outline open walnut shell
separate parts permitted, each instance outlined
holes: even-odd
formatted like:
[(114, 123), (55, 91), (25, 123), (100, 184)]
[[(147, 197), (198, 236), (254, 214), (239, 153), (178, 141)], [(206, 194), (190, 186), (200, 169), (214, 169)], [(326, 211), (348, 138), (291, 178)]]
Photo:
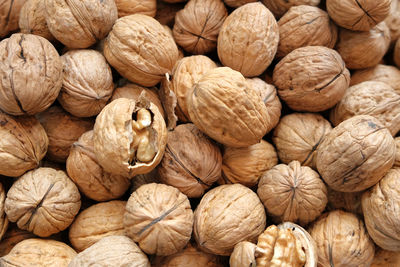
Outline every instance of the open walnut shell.
[(278, 18), (284, 15), (291, 7), (296, 6), (302, 5), (317, 6), (320, 4), (320, 0), (262, 0), (261, 2)]
[(20, 13), (20, 11), (25, 2), (25, 0), (6, 0), (1, 3), (0, 10), (0, 38), (2, 38), (6, 36), (11, 32), (18, 30), (18, 24)]
[(115, 3), (117, 7), (118, 13), (118, 18), (134, 14), (140, 14), (147, 15), (153, 18), (156, 14), (157, 8), (157, 0), (115, 0)]

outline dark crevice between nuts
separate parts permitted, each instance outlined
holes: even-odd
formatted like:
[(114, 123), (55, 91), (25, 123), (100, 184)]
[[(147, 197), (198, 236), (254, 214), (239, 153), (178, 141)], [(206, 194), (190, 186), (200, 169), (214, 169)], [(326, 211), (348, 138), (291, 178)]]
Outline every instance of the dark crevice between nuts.
[(46, 192), (43, 196), (41, 200), (36, 206), (33, 210), (31, 214), (31, 216), (25, 225), (29, 227), (30, 224), (34, 216), (40, 207), (42, 207), (43, 203), (47, 196), (48, 195), (55, 184), (53, 182), (49, 187)]

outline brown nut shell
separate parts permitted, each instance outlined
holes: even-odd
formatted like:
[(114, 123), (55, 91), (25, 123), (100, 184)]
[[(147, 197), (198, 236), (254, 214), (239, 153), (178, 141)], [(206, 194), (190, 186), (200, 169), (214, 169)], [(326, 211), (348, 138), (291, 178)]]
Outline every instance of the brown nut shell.
[(400, 67), (400, 43), (399, 38), (396, 42), (394, 49), (393, 58), (394, 61), (397, 67)]
[(13, 227), (8, 229), (5, 233), (0, 243), (0, 257), (7, 255), (15, 245), (22, 241), (26, 239), (33, 238), (36, 236), (32, 233), (24, 230), (19, 229), (17, 226), (13, 226)]
[(172, 28), (174, 24), (176, 13), (180, 10), (184, 8), (185, 4), (185, 3), (170, 4), (165, 2), (161, 0), (157, 0), (157, 10), (155, 18), (158, 21), (163, 25), (166, 25)]
[(320, 4), (320, 0), (262, 0), (261, 2), (278, 18), (284, 15), (291, 7), (296, 6), (302, 5), (317, 6)]
[(392, 0), (391, 3), (390, 13), (386, 18), (384, 21), (389, 28), (390, 32), (391, 40), (391, 44), (394, 44), (400, 36), (400, 6), (398, 1), (394, 1)]
[(20, 11), (25, 2), (25, 0), (7, 0), (2, 2), (0, 6), (0, 38), (2, 38), (6, 36), (11, 32), (18, 30), (18, 24), (20, 13)]
[(0, 182), (0, 240), (2, 240), (7, 230), (9, 222), (8, 221), (5, 211), (5, 206), (6, 192), (2, 184)]
[(364, 191), (356, 192), (343, 192), (335, 191), (331, 189), (328, 186), (328, 199), (327, 210), (330, 211), (339, 209), (356, 214), (362, 216), (363, 214), (361, 204), (361, 198)]
[(134, 14), (140, 14), (147, 15), (153, 18), (156, 14), (157, 8), (157, 0), (115, 0), (115, 3), (117, 7), (118, 13), (118, 18)]
[(227, 6), (235, 8), (239, 7), (248, 3), (257, 2), (257, 0), (224, 0), (224, 2)]
[(400, 252), (397, 252), (389, 251), (381, 249), (377, 249), (373, 261), (371, 265), (371, 267), (396, 267), (400, 265)]
[(229, 265), (231, 267), (255, 267), (257, 263), (255, 255), (257, 246), (253, 243), (247, 241), (243, 241), (236, 244), (232, 253), (230, 256)]

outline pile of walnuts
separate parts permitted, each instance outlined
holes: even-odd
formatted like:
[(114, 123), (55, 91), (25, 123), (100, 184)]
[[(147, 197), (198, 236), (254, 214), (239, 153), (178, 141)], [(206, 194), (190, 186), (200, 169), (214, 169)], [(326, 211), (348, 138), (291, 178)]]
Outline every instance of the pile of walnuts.
[(400, 266), (400, 136), (396, 137), (400, 129), (400, 0), (65, 0), (3, 0), (0, 6), (0, 267), (63, 266), (229, 267)]

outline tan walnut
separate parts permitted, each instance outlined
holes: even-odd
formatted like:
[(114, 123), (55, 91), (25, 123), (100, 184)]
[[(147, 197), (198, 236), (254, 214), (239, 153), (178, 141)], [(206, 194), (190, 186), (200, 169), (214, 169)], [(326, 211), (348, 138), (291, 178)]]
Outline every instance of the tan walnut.
[(153, 18), (156, 14), (157, 8), (157, 0), (115, 0), (115, 3), (117, 7), (118, 13), (118, 17), (122, 17), (134, 14), (140, 14), (147, 15)]
[(6, 36), (11, 32), (18, 30), (18, 24), (20, 13), (20, 11), (25, 2), (25, 0), (6, 0), (1, 3), (0, 10), (0, 38), (4, 38)]
[(247, 241), (241, 241), (235, 245), (234, 249), (231, 255), (230, 254), (229, 266), (232, 267), (253, 267), (257, 266), (256, 257), (256, 253), (257, 245), (251, 242)]
[(33, 238), (36, 236), (31, 232), (19, 229), (17, 226), (12, 226), (11, 228), (7, 229), (7, 230), (0, 243), (0, 257), (7, 255), (15, 245), (22, 241), (26, 239)]
[(8, 228), (9, 221), (8, 220), (5, 211), (5, 206), (6, 192), (3, 185), (0, 182), (0, 240), (2, 240)]
[(396, 267), (400, 265), (400, 252), (394, 252), (376, 248), (375, 254), (371, 267)]
[(320, 0), (262, 0), (261, 2), (278, 18), (283, 16), (291, 7), (296, 6), (302, 5), (317, 6), (320, 4)]

